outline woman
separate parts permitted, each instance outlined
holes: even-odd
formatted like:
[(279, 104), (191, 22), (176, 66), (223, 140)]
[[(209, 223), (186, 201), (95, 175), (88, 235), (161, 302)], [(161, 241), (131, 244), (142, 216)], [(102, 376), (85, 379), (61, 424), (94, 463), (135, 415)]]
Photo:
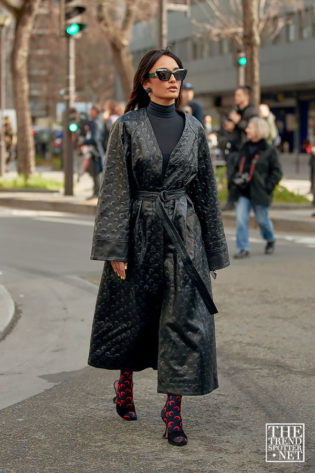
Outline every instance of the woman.
[(88, 364), (92, 366), (109, 369), (120, 369), (120, 379), (114, 383), (116, 410), (126, 420), (137, 420), (133, 396), (133, 372), (150, 367), (158, 371), (158, 392), (168, 394), (161, 415), (166, 427), (164, 435), (170, 443), (180, 446), (187, 444), (187, 437), (183, 431), (180, 407), (182, 395), (204, 395), (218, 387), (216, 361), (214, 315), (217, 311), (211, 297), (210, 272), (228, 265), (229, 261), (207, 141), (202, 125), (193, 117), (178, 111), (182, 82), (186, 73), (179, 58), (168, 50), (152, 50), (143, 57), (136, 72), (132, 92), (124, 114), (113, 125), (108, 144), (95, 224), (91, 259), (106, 260), (96, 303)]
[(282, 172), (277, 150), (273, 147), (267, 144), (266, 139), (269, 134), (269, 127), (263, 118), (255, 117), (250, 120), (246, 130), (248, 141), (244, 144), (239, 153), (239, 157), (234, 170), (234, 178), (232, 179), (234, 186), (234, 197), (237, 201), (236, 218), (237, 227), (236, 234), (236, 244), (238, 251), (233, 257), (237, 259), (245, 258), (250, 256), (249, 245), (248, 225), (251, 208), (253, 208), (257, 224), (259, 225), (262, 236), (266, 241), (265, 254), (273, 254), (275, 246), (275, 240), (273, 226), (272, 222), (268, 214), (269, 206), (272, 200), (273, 190), (282, 177)]

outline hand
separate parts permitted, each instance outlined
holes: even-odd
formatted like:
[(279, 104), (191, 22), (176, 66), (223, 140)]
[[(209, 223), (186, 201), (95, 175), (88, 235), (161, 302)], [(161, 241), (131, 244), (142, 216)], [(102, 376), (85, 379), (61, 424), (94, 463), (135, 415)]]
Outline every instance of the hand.
[(229, 117), (235, 124), (239, 123), (239, 122), (241, 119), (241, 115), (239, 114), (234, 110), (232, 110), (229, 115)]
[(126, 274), (125, 271), (127, 268), (127, 263), (125, 262), (115, 261), (111, 261), (111, 263), (112, 267), (115, 272), (121, 279), (125, 279), (126, 278)]

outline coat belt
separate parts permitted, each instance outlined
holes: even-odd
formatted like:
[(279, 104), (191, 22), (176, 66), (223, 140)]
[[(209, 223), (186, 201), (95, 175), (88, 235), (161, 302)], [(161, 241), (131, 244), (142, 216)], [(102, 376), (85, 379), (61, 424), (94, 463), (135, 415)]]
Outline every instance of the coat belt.
[(174, 245), (183, 262), (184, 267), (187, 273), (188, 274), (198, 290), (210, 314), (214, 314), (218, 312), (209, 291), (197, 270), (187, 251), (183, 241), (174, 224), (168, 215), (164, 207), (164, 202), (172, 200), (184, 195), (187, 195), (186, 188), (184, 187), (179, 189), (156, 191), (149, 191), (137, 190), (135, 198), (138, 200), (152, 200), (156, 202), (156, 209), (157, 213), (160, 218), (167, 233)]

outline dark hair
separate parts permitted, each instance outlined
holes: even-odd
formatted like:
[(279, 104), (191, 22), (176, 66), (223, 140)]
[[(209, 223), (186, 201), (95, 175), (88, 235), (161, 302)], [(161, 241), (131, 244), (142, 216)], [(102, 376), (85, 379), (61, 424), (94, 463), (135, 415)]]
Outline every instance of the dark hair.
[(240, 86), (235, 90), (241, 90), (245, 93), (250, 97), (251, 93), (252, 90), (250, 86)]
[(94, 110), (98, 113), (100, 113), (100, 109), (98, 105), (97, 104), (93, 104), (91, 108), (91, 110)]
[[(151, 50), (146, 53), (142, 58), (139, 63), (137, 70), (134, 77), (133, 84), (133, 88), (129, 99), (127, 104), (125, 108), (125, 113), (136, 108), (142, 108), (148, 106), (150, 99), (149, 95), (144, 89), (142, 84), (146, 79), (149, 72), (158, 59), (164, 55), (171, 57), (177, 62), (179, 68), (183, 68), (182, 61), (173, 53), (168, 49), (155, 50)], [(178, 96), (175, 100), (175, 107), (179, 108), (181, 101), (181, 93), (182, 85), (181, 83), (180, 91)]]

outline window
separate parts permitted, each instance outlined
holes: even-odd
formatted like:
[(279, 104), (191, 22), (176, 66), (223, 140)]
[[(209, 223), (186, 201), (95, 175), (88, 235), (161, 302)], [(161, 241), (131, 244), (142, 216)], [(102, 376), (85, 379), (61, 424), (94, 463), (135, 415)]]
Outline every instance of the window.
[(231, 52), (232, 50), (232, 42), (231, 38), (224, 38), (219, 41), (219, 54), (221, 55), (225, 55)]
[(192, 42), (192, 59), (195, 60), (199, 59), (200, 57), (200, 39), (198, 38), (194, 38)]
[(295, 18), (293, 15), (289, 15), (291, 16), (287, 17), (286, 32), (286, 41), (290, 43), (290, 42), (294, 42), (296, 39), (296, 29)]
[(299, 39), (303, 40), (306, 39), (310, 38), (312, 36), (312, 32), (311, 17), (312, 19), (311, 11), (310, 9), (307, 9), (303, 10), (298, 13), (299, 25)]
[(208, 34), (204, 34), (201, 39), (201, 51), (200, 51), (202, 60), (203, 59), (206, 59), (210, 54), (209, 55), (209, 50), (211, 46), (211, 43)]
[(187, 39), (183, 39), (176, 42), (176, 53), (180, 59), (184, 62), (192, 60), (191, 55), (192, 42), (191, 38), (185, 38)]

